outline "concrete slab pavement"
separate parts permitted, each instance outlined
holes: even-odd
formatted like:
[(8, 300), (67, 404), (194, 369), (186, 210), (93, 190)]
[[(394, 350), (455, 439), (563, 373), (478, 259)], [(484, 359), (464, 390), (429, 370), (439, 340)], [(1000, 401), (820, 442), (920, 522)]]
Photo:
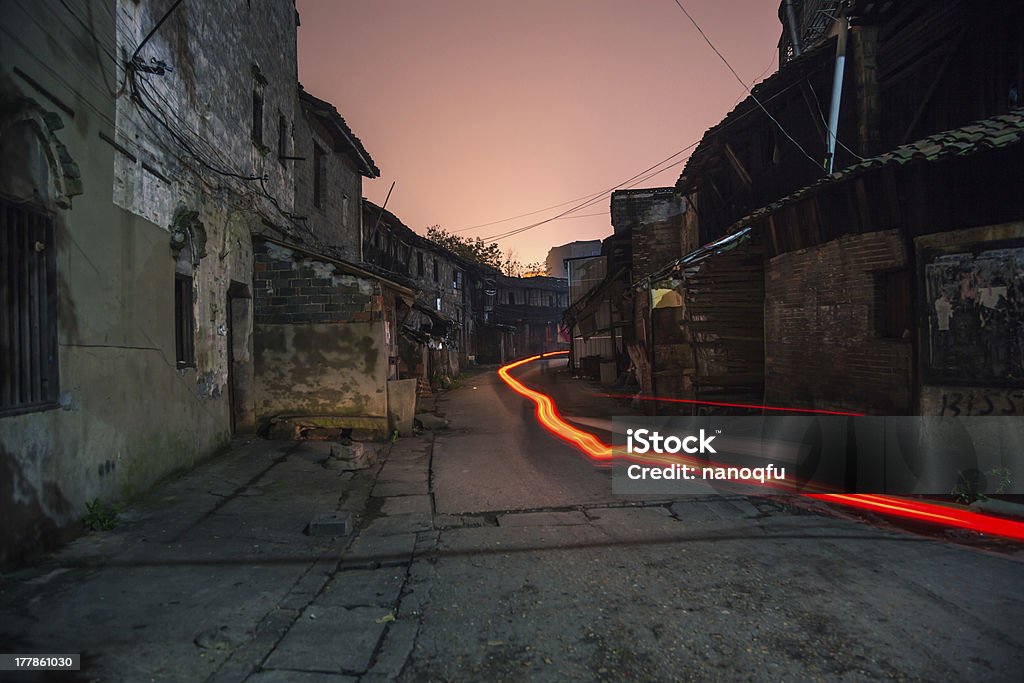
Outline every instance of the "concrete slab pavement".
[[(472, 386), (440, 397), (435, 406), (452, 428), (394, 442), (373, 467), (351, 471), (327, 468), (323, 446), (253, 441), (159, 489), (115, 530), (85, 537), (34, 568), (3, 575), (0, 585), (0, 650), (83, 651), (86, 665), (79, 680), (285, 681), (684, 680), (870, 680), (1015, 680), (1024, 666), (1024, 637), (1016, 616), (1024, 607), (1024, 551), (983, 552), (844, 519), (823, 508), (796, 507), (784, 499), (717, 496), (646, 500), (611, 496), (609, 476), (541, 430), (521, 398), (504, 391), (494, 375), (480, 375)], [(306, 537), (301, 529), (315, 513), (353, 512), (354, 532), (349, 538)]]

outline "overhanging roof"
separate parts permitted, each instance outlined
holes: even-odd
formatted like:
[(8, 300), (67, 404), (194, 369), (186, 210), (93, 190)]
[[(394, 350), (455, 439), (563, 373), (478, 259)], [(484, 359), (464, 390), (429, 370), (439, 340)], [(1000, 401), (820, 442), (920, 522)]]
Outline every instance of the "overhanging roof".
[(734, 233), (744, 230), (750, 222), (762, 219), (787, 206), (791, 205), (824, 189), (883, 168), (906, 166), (917, 164), (935, 163), (1019, 144), (1024, 140), (1024, 108), (1018, 108), (1007, 113), (977, 121), (969, 125), (941, 132), (895, 148), (888, 152), (864, 160), (840, 170), (796, 191), (777, 201), (757, 209), (735, 223), (728, 231)]
[(327, 129), (331, 134), (334, 145), (334, 151), (349, 154), (357, 164), (361, 173), (368, 178), (377, 178), (381, 173), (358, 137), (357, 138), (333, 104), (315, 97), (304, 91), (300, 84), (299, 89), (299, 100), (302, 107), (312, 113)]

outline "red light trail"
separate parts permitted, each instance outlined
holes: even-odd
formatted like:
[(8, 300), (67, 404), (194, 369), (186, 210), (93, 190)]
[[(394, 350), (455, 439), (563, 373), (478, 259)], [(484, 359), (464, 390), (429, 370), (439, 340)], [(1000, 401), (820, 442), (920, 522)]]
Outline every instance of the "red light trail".
[(840, 416), (864, 416), (863, 413), (818, 409), (795, 408), (771, 406), (755, 404), (734, 403), (710, 401), (700, 401), (688, 399), (667, 398), (661, 397), (648, 397), (644, 396), (638, 397), (627, 395), (599, 393), (593, 395), (601, 397), (628, 399), (636, 398), (640, 400), (662, 402), (690, 404), (710, 405), (724, 407), (731, 407), (772, 411), (794, 412)]
[[(975, 512), (958, 507), (886, 495), (827, 493), (802, 493), (807, 497), (825, 502), (902, 518), (963, 529), (1016, 540), (1024, 540), (1024, 523)], [(531, 400), (535, 405), (537, 419), (545, 429), (560, 439), (574, 445), (596, 464), (603, 467), (611, 466), (613, 448), (593, 435), (569, 424), (563, 419), (549, 396), (527, 386), (510, 375), (510, 371), (533, 361), (568, 354), (566, 350), (528, 357), (501, 367), (497, 374), (513, 391)], [(677, 456), (652, 455), (641, 460), (632, 455), (630, 459), (642, 462), (662, 464), (684, 460)], [(793, 410), (785, 408), (770, 408), (765, 406), (739, 405), (735, 407), (761, 408), (771, 410)], [(802, 411), (844, 415), (859, 415), (830, 411)]]

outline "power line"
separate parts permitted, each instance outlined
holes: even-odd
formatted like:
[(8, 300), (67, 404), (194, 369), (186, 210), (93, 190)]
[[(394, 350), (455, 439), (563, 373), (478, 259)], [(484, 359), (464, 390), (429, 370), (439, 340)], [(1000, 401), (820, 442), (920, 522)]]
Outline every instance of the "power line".
[[(626, 190), (688, 160), (688, 157), (638, 179), (636, 183), (632, 181), (647, 172), (643, 171), (612, 189), (577, 198), (547, 208), (525, 213), (515, 217), (498, 220), (482, 225), (491, 225), (538, 213), (582, 199), (591, 198), (577, 206), (551, 218), (481, 239), (488, 240), (499, 240), (559, 219), (565, 215), (591, 206), (605, 197), (609, 196), (612, 191), (627, 183)], [(763, 109), (763, 105), (783, 95), (791, 89), (800, 85), (819, 71), (819, 66), (805, 74), (799, 79), (791, 83), (769, 97), (758, 103)], [(708, 131), (714, 134), (720, 132), (744, 119), (758, 110), (754, 109), (748, 109), (735, 117), (724, 121), (717, 126), (714, 131)], [(647, 169), (648, 171), (671, 159), (687, 149), (699, 144), (702, 140), (688, 146), (679, 152)], [(454, 232), (464, 232), (473, 228), (464, 228)]]
[(511, 217), (454, 230), (450, 233), (455, 234), (479, 228), (493, 225), (514, 220), (546, 211), (585, 199), (590, 199), (602, 193), (591, 193), (550, 206)]
[(135, 49), (128, 63), (134, 63), (140, 52), (145, 45), (153, 36), (161, 26), (171, 15), (184, 0), (175, 0), (175, 2), (152, 28)]
[[(812, 85), (809, 89), (813, 97), (819, 116), (827, 131), (829, 127), (828, 121), (826, 119), (816, 92)], [(866, 159), (845, 145), (834, 132), (832, 135), (838, 145), (860, 161), (864, 161)]]
[(699, 25), (685, 8), (679, 0), (674, 0), (675, 3), (696, 29), (704, 40), (726, 66), (739, 83), (743, 86), (753, 100), (775, 124), (787, 139), (795, 145), (801, 152), (808, 159), (821, 171), (821, 165), (793, 138), (785, 128), (764, 106), (752, 92), (751, 88), (745, 83), (721, 52), (715, 46)]
[(697, 146), (699, 141), (690, 144), (662, 160), (625, 180), (606, 190), (593, 199), (584, 202), (553, 217), (503, 233), (482, 238), (486, 241), (503, 239), (535, 228), (587, 207), (591, 206), (616, 190), (654, 169)]
[[(559, 219), (565, 215), (591, 206), (601, 199), (608, 196), (613, 191), (623, 185), (628, 189), (633, 187), (687, 161), (689, 157), (676, 161), (662, 169), (644, 174), (678, 155), (680, 153), (699, 144), (702, 140), (690, 145), (659, 163), (625, 181), (618, 186), (609, 190), (585, 196), (593, 198), (573, 208), (554, 217), (482, 239), (487, 240), (500, 240)], [(817, 72), (816, 68), (805, 75), (800, 79), (791, 83), (763, 101), (767, 103), (783, 95), (791, 89), (798, 86)], [(758, 110), (750, 109), (733, 118), (722, 122), (713, 133), (720, 132), (742, 120)], [(542, 211), (544, 209), (524, 214), (528, 215)], [(510, 219), (504, 219), (493, 223), (500, 223)], [(570, 202), (563, 202), (560, 206)]]
[[(59, 0), (60, 5), (62, 5), (68, 14), (75, 19), (78, 23), (94, 41), (95, 47), (99, 48), (114, 62), (120, 66), (120, 60), (118, 60), (114, 51), (110, 48), (109, 44), (99, 38), (92, 26), (88, 25), (64, 0)], [(51, 13), (56, 17), (58, 13), (50, 6)], [(73, 34), (84, 44), (85, 44), (77, 34)]]

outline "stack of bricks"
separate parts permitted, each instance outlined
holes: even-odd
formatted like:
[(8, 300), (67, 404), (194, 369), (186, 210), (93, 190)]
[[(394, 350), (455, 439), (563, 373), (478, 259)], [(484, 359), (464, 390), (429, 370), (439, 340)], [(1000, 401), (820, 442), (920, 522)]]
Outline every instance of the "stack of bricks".
[(281, 253), (269, 254), (265, 243), (255, 243), (254, 248), (254, 312), (256, 324), (337, 323), (378, 321), (383, 319), (383, 301), (381, 296), (367, 293), (372, 290), (372, 281), (345, 273), (332, 263), (301, 257), (281, 260)]

